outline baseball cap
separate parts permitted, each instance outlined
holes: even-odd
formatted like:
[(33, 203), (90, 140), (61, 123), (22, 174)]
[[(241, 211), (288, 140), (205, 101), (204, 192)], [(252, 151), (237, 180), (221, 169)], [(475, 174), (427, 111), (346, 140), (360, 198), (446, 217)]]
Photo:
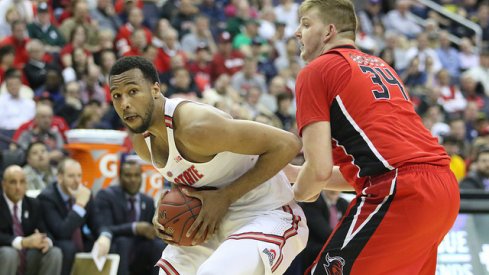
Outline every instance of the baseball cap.
[(40, 12), (48, 12), (49, 8), (48, 10), (48, 4), (46, 2), (42, 2), (38, 4), (37, 11)]
[(368, 2), (371, 4), (380, 4), (381, 2), (381, 0), (369, 0)]
[(219, 42), (222, 43), (226, 43), (231, 42), (231, 34), (229, 32), (225, 31), (226, 32), (222, 32), (219, 36)]

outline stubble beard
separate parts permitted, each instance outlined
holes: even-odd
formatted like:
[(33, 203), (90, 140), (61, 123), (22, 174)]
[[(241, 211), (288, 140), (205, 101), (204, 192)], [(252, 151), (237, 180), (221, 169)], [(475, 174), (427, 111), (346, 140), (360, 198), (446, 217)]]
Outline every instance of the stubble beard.
[(154, 109), (154, 103), (155, 102), (151, 101), (144, 116), (145, 117), (141, 117), (143, 122), (139, 127), (135, 128), (130, 127), (127, 123), (123, 122), (127, 129), (129, 129), (132, 133), (139, 134), (143, 133), (147, 131), (150, 125), (151, 121), (152, 114)]

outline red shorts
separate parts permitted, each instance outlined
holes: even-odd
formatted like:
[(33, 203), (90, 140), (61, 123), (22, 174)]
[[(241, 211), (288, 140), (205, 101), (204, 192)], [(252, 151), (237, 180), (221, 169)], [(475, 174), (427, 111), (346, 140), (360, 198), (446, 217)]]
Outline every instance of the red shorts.
[(458, 183), (453, 174), (448, 167), (444, 167), (429, 165), (412, 165), (397, 169), (382, 175), (370, 178), (367, 182), (364, 189), (352, 202), (343, 219), (336, 227), (312, 266), (304, 274), (368, 274), (376, 275), (387, 274), (392, 275), (435, 274), (437, 251), (437, 247), (452, 226), (458, 214), (460, 201)]

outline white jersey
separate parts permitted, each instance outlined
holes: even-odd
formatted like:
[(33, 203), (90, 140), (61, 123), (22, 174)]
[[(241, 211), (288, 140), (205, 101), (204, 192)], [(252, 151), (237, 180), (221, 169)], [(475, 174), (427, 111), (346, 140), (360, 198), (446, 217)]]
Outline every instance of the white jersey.
[[(153, 165), (168, 181), (197, 188), (206, 187), (213, 187), (220, 188), (230, 184), (252, 168), (258, 160), (259, 155), (246, 155), (229, 152), (222, 152), (216, 155), (211, 161), (203, 163), (196, 163), (186, 160), (179, 152), (175, 143), (173, 129), (173, 114), (178, 105), (184, 101), (180, 99), (166, 99), (165, 107), (165, 123), (167, 128), (169, 149), (169, 155), (165, 167), (157, 167), (153, 161)], [(293, 200), (293, 192), (290, 183), (283, 172), (280, 172), (270, 179), (249, 192), (231, 205), (229, 210), (272, 210), (287, 204)], [(150, 152), (152, 157), (154, 152), (151, 152), (151, 138), (146, 136), (145, 140)]]

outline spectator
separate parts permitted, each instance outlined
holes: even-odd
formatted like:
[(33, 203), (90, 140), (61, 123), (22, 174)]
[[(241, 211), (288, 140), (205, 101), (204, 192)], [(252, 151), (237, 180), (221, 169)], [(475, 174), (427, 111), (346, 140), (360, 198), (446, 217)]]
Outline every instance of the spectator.
[(295, 119), (294, 115), (292, 115), (290, 111), (292, 103), (294, 98), (293, 98), (292, 94), (288, 93), (282, 93), (277, 95), (276, 99), (278, 108), (276, 112), (275, 111), (275, 116), (277, 116), (281, 122), (282, 126), (282, 129), (289, 131), (293, 130), (293, 129), (295, 125)]
[(479, 56), (480, 64), (477, 66), (469, 69), (463, 74), (466, 75), (471, 76), (474, 80), (481, 83), (484, 89), (484, 93), (488, 96), (489, 96), (489, 49), (482, 49)]
[(130, 41), (132, 33), (136, 30), (141, 29), (144, 31), (146, 39), (147, 44), (150, 44), (152, 40), (152, 35), (150, 30), (143, 25), (144, 16), (141, 9), (134, 7), (129, 12), (128, 22), (119, 28), (115, 41), (116, 49), (119, 55), (122, 55), (131, 49), (131, 45)]
[(159, 38), (160, 38), (161, 44), (154, 43), (158, 48), (157, 58), (154, 64), (157, 69), (159, 74), (165, 73), (169, 71), (171, 67), (170, 61), (177, 55), (181, 56), (185, 61), (186, 57), (184, 53), (181, 49), (181, 45), (178, 41), (178, 33), (173, 29), (171, 28), (166, 30), (161, 31)]
[(461, 72), (463, 72), (473, 67), (475, 67), (479, 65), (479, 56), (475, 54), (474, 49), (474, 48), (470, 39), (466, 38), (462, 38), (462, 39), (459, 46), (460, 48), (458, 59), (459, 59), (460, 68)]
[(396, 2), (397, 8), (388, 12), (384, 20), (387, 30), (391, 30), (406, 36), (411, 39), (416, 37), (422, 32), (422, 28), (414, 22), (413, 15), (410, 11), (411, 1), (409, 0), (397, 0)]
[(12, 69), (15, 56), (15, 50), (13, 46), (9, 45), (5, 45), (5, 46), (0, 47), (0, 83), (3, 83), (4, 79), (5, 72), (11, 67)]
[(272, 39), (276, 32), (276, 23), (274, 22), (277, 22), (275, 12), (273, 8), (268, 6), (269, 7), (264, 7), (261, 11), (258, 31), (258, 35), (264, 39), (268, 40)]
[(417, 46), (412, 46), (406, 53), (406, 57), (410, 60), (416, 57), (419, 59), (419, 67), (420, 71), (424, 71), (429, 73), (430, 69), (435, 73), (442, 69), (442, 65), (438, 56), (435, 50), (430, 47), (429, 43), (429, 39), (426, 33), (420, 33), (417, 37)]
[(211, 76), (212, 82), (216, 80), (221, 74), (227, 74), (231, 76), (235, 73), (239, 71), (243, 65), (244, 61), (243, 59), (244, 57), (242, 53), (234, 49), (233, 48), (231, 43), (232, 39), (230, 32), (222, 32), (219, 37), (218, 52), (213, 56), (212, 65), (213, 70)]
[(282, 22), (286, 22), (285, 35), (286, 37), (290, 37), (294, 36), (294, 34), (299, 24), (298, 19), (299, 4), (292, 0), (281, 0), (279, 5), (275, 7), (275, 14), (278, 21)]
[(246, 47), (247, 46), (251, 46), (252, 42), (253, 39), (258, 38), (258, 29), (260, 25), (259, 21), (258, 21), (254, 19), (250, 19), (246, 21), (242, 32), (239, 33), (234, 37), (233, 42), (233, 47), (237, 49), (241, 49)]
[(78, 0), (74, 5), (73, 16), (65, 20), (64, 21), (59, 28), (61, 33), (63, 34), (65, 40), (70, 40), (71, 42), (70, 36), (74, 29), (78, 26), (82, 26), (85, 30), (86, 36), (87, 48), (90, 52), (94, 52), (98, 51), (100, 47), (99, 44), (98, 32), (97, 27), (94, 22), (90, 19), (89, 15), (88, 4), (83, 0)]
[(456, 81), (459, 77), (460, 73), (459, 53), (455, 48), (451, 46), (451, 43), (449, 39), (449, 33), (446, 31), (441, 31), (439, 34), (439, 38), (440, 46), (436, 50), (438, 56), (443, 68), (447, 70), (450, 75), (452, 79)]
[(46, 52), (51, 53), (59, 53), (65, 42), (64, 38), (56, 26), (52, 25), (51, 20), (51, 16), (49, 12), (49, 8), (47, 2), (42, 2), (38, 4), (36, 20), (35, 20), (27, 26), (28, 33), (30, 38), (34, 39), (38, 39), (44, 44)]
[(102, 190), (98, 193), (95, 201), (104, 225), (112, 232), (114, 251), (121, 256), (118, 275), (139, 274), (147, 274), (158, 275), (158, 269), (153, 266), (158, 261), (165, 246), (164, 242), (156, 237), (155, 228), (153, 227), (152, 220), (155, 210), (155, 205), (152, 198), (140, 192), (142, 183), (142, 169), (140, 164), (133, 160), (128, 160), (120, 164), (119, 175), (119, 185), (114, 185)]
[[(66, 159), (58, 164), (57, 178), (57, 182), (45, 188), (39, 196), (41, 203), (43, 216), (47, 226), (48, 231), (52, 233), (54, 244), (62, 250), (63, 254), (63, 262), (61, 275), (69, 275), (74, 261), (75, 253), (90, 251), (94, 243), (95, 239), (99, 247), (100, 255), (106, 255), (110, 248), (112, 234), (107, 230), (102, 228), (101, 222), (101, 218), (98, 213), (94, 202), (92, 198), (90, 189), (81, 183), (82, 173), (82, 169), (80, 163), (72, 159)], [(88, 230), (82, 230), (86, 223)]]
[(217, 52), (217, 48), (209, 26), (209, 19), (205, 16), (199, 15), (195, 17), (195, 26), (193, 29), (193, 31), (183, 36), (181, 41), (182, 49), (189, 58), (190, 59), (194, 59), (194, 55), (199, 46), (203, 44), (207, 46), (212, 55)]
[(165, 96), (170, 98), (175, 97), (181, 97), (190, 99), (195, 100), (202, 97), (200, 92), (194, 82), (187, 69), (183, 67), (177, 68), (172, 72), (174, 73), (173, 77), (170, 81), (170, 85), (168, 86), (168, 90), (166, 91)]
[(185, 35), (190, 33), (192, 28), (194, 28), (194, 17), (199, 12), (198, 8), (194, 4), (192, 0), (180, 0), (177, 8), (177, 12), (172, 16), (170, 22), (173, 28), (177, 31), (179, 40)]
[(188, 64), (188, 69), (191, 74), (194, 75), (194, 81), (198, 87), (199, 91), (203, 91), (207, 87), (211, 85), (211, 74), (212, 70), (211, 63), (211, 54), (209, 48), (206, 44), (200, 44), (197, 48), (195, 54), (195, 59)]
[(384, 15), (382, 12), (382, 0), (367, 0), (364, 9), (358, 12), (358, 20), (361, 27), (361, 31), (368, 35), (374, 35), (374, 26), (377, 24), (383, 24), (383, 19)]
[(30, 38), (27, 36), (26, 25), (23, 21), (14, 21), (11, 26), (12, 28), (12, 35), (6, 37), (0, 40), (0, 46), (10, 45), (14, 47), (15, 51), (14, 64), (16, 66), (21, 67), (27, 62), (28, 58), (28, 54), (26, 49), (26, 45)]
[(90, 10), (90, 17), (98, 23), (100, 30), (110, 30), (114, 38), (122, 23), (119, 17), (115, 12), (113, 1), (109, 0), (97, 0), (97, 6)]
[(483, 147), (478, 150), (476, 158), (473, 164), (474, 168), (460, 183), (460, 189), (483, 190), (489, 191), (489, 148)]
[(266, 93), (266, 81), (264, 76), (258, 72), (257, 67), (257, 61), (252, 57), (247, 57), (244, 62), (243, 68), (238, 72), (232, 76), (231, 82), (234, 88), (239, 91), (241, 95), (246, 95), (248, 91), (251, 87), (255, 87), (259, 89), (260, 94)]
[(41, 192), (43, 189), (56, 181), (56, 168), (50, 164), (47, 146), (43, 142), (39, 141), (35, 141), (30, 143), (26, 151), (26, 158), (27, 164), (23, 168), (27, 181), (27, 190), (35, 190)]
[(34, 125), (32, 128), (28, 129), (21, 134), (18, 140), (19, 144), (26, 148), (33, 142), (39, 141), (45, 144), (48, 150), (49, 154), (49, 160), (55, 163), (61, 160), (64, 156), (63, 150), (64, 142), (63, 138), (61, 134), (56, 127), (52, 127), (53, 117), (53, 111), (51, 106), (44, 104), (39, 103), (36, 108), (36, 111), (34, 119)]
[(47, 76), (47, 68), (55, 69), (55, 67), (47, 63), (45, 57), (45, 51), (44, 44), (40, 40), (36, 39), (32, 39), (27, 43), (26, 47), (28, 54), (29, 58), (23, 69), (24, 74), (28, 82), (30, 87), (35, 91), (39, 88), (45, 84)]
[(83, 49), (86, 55), (91, 55), (90, 47), (87, 43), (87, 36), (86, 31), (84, 27), (80, 25), (78, 25), (71, 31), (70, 36), (69, 42), (63, 47), (60, 53), (61, 64), (65, 67), (69, 67), (73, 65), (72, 56), (74, 49), (79, 48)]
[(72, 81), (65, 84), (64, 99), (61, 103), (59, 107), (55, 111), (58, 116), (65, 118), (68, 125), (73, 126), (76, 121), (78, 120), (83, 108), (83, 104), (81, 100), (81, 96), (80, 85), (77, 81)]
[(134, 31), (131, 35), (130, 40), (130, 50), (123, 53), (123, 56), (140, 56), (144, 53), (144, 49), (147, 47), (148, 43), (146, 39), (145, 33), (143, 29), (139, 29)]
[(34, 117), (35, 104), (34, 100), (20, 97), (21, 79), (19, 70), (13, 69), (9, 69), (5, 74), (5, 80), (7, 91), (8, 92), (0, 94), (0, 110), (2, 110), (2, 115), (0, 118), (0, 129), (11, 130), (17, 129), (22, 123), (26, 122)]
[(59, 248), (53, 246), (52, 240), (47, 236), (45, 226), (42, 217), (42, 212), (38, 200), (25, 196), (26, 190), (26, 177), (20, 166), (8, 166), (3, 175), (2, 186), (2, 196), (0, 196), (0, 209), (2, 217), (0, 220), (0, 261), (2, 265), (0, 272), (3, 275), (24, 274), (59, 275), (61, 270), (62, 254)]
[[(20, 16), (18, 12), (13, 5), (9, 7), (5, 5), (10, 1), (0, 1), (0, 37), (4, 37), (9, 36), (12, 34), (12, 24), (14, 21), (21, 20)], [(2, 14), (4, 11), (5, 11), (5, 13), (3, 17)]]
[(438, 72), (437, 77), (439, 95), (438, 102), (444, 109), (444, 111), (448, 113), (448, 115), (452, 117), (457, 114), (462, 112), (466, 108), (467, 102), (460, 90), (459, 86), (452, 83), (451, 79), (452, 77), (447, 69), (443, 69)]

